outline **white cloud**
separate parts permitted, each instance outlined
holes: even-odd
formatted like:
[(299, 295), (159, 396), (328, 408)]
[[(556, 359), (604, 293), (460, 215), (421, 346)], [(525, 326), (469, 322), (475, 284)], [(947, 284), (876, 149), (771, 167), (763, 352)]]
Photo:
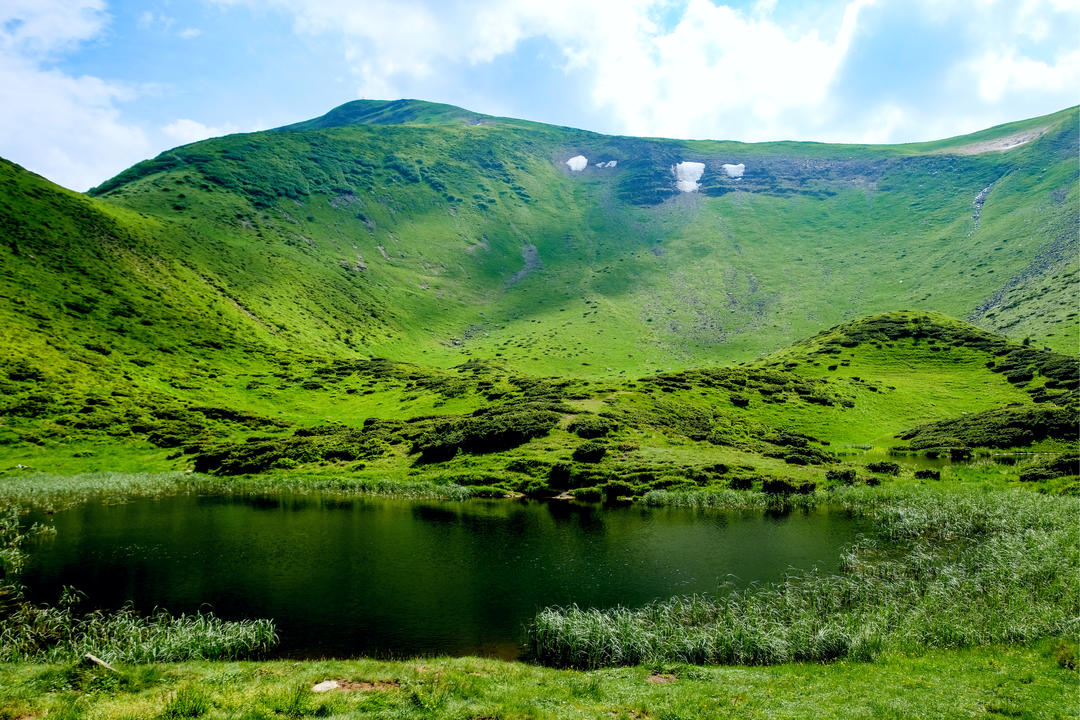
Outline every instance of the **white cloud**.
[(131, 91), (125, 86), (89, 76), (74, 76), (49, 67), (53, 58), (99, 36), (108, 20), (102, 0), (7, 0), (0, 5), (0, 83), (4, 99), (0, 106), (0, 154), (71, 189), (85, 190), (146, 156), (150, 147), (143, 130), (123, 120), (117, 104), (131, 98)]
[(180, 118), (160, 128), (168, 140), (177, 145), (182, 145), (213, 137), (217, 137), (241, 131), (238, 127), (229, 124), (219, 127), (209, 126), (194, 120), (186, 118)]
[(97, 35), (108, 21), (104, 0), (5, 0), (0, 5), (0, 52), (7, 54), (18, 54), (41, 58), (70, 48)]
[[(268, 4), (291, 16), (298, 35), (320, 43), (330, 36), (342, 42), (344, 55), (357, 79), (357, 94), (364, 97), (409, 97), (426, 88), (449, 86), (453, 78), (467, 88), (472, 67), (498, 61), (530, 39), (544, 39), (562, 54), (562, 72), (583, 88), (587, 111), (610, 120), (604, 130), (634, 134), (751, 140), (794, 139), (905, 141), (971, 130), (1034, 113), (1033, 100), (1041, 113), (1074, 103), (1080, 76), (1074, 45), (1080, 30), (1080, 5), (1073, 0), (982, 0), (974, 8), (969, 0), (837, 0), (817, 17), (773, 0), (758, 0), (745, 10), (704, 0), (362, 0), (214, 0), (219, 3), (263, 8)], [(888, 49), (900, 31), (882, 17), (915, 22), (916, 29), (939, 29), (939, 36), (927, 35), (946, 64), (919, 68), (892, 67), (894, 72), (921, 79), (862, 104), (846, 96), (849, 64), (869, 59), (888, 67)], [(903, 37), (917, 48), (924, 37)], [(1046, 56), (1053, 43), (1065, 48)]]
[(177, 34), (182, 39), (193, 39), (200, 36), (202, 34), (202, 30), (198, 28), (190, 28), (186, 28)]
[(448, 65), (471, 66), (492, 61), (514, 50), (521, 41), (544, 36), (556, 42), (569, 60), (583, 46), (600, 40), (602, 36), (636, 32), (640, 24), (651, 25), (650, 14), (671, 0), (545, 0), (450, 0), (435, 2), (420, 0), (214, 0), (223, 5), (246, 5), (260, 11), (269, 4), (292, 16), (296, 33), (309, 38), (333, 34), (343, 39), (345, 56), (359, 80), (358, 94), (370, 97), (399, 96), (405, 85), (402, 80), (436, 77), (448, 71)]
[(990, 103), (998, 102), (1011, 93), (1076, 91), (1080, 86), (1080, 50), (1074, 50), (1061, 56), (1052, 64), (1026, 57), (1011, 48), (988, 51), (971, 62), (967, 70), (978, 79), (979, 98)]
[(144, 30), (156, 29), (166, 31), (170, 30), (176, 19), (163, 13), (156, 13), (152, 11), (144, 11), (139, 17), (137, 24), (138, 28)]

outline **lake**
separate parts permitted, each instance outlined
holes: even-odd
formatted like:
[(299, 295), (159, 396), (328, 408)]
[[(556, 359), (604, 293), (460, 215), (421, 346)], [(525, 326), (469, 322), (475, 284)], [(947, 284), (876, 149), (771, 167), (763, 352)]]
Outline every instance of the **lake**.
[(272, 617), (282, 639), (276, 654), (287, 657), (409, 656), (438, 654), (518, 657), (525, 626), (541, 607), (574, 603), (583, 607), (638, 606), (673, 595), (717, 591), (726, 583), (739, 587), (782, 579), (793, 568), (836, 572), (842, 547), (854, 540), (860, 525), (846, 514), (821, 508), (784, 514), (590, 505), (562, 502), (471, 500), (461, 502), (300, 496), (294, 497), (176, 497), (114, 505), (87, 504), (50, 517), (58, 535), (35, 545), (23, 579), (31, 600), (55, 603), (63, 586), (72, 586), (88, 594), (87, 607), (113, 609), (130, 602), (142, 613), (162, 608), (178, 614), (207, 609), (226, 619)]

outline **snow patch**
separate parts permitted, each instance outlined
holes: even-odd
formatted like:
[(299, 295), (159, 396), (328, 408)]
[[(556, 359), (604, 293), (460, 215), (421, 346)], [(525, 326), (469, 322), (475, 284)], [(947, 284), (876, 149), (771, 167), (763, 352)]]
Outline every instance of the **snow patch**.
[(580, 172), (585, 169), (588, 164), (588, 159), (582, 155), (577, 155), (566, 161), (566, 164), (572, 172)]
[(729, 178), (742, 178), (745, 168), (745, 163), (740, 163), (738, 164), (723, 164), (722, 168)]
[(683, 192), (696, 192), (700, 186), (699, 181), (703, 175), (705, 166), (704, 163), (685, 161), (677, 164), (673, 168), (676, 179), (676, 187)]
[(617, 164), (617, 160), (610, 160), (612, 161), (603, 162), (603, 161), (595, 163), (595, 167), (602, 169), (609, 168), (614, 168)]

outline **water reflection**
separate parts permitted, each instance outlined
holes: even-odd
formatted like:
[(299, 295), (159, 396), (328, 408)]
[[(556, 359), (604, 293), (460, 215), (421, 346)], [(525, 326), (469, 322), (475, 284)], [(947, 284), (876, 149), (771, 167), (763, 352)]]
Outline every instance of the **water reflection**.
[(523, 628), (537, 610), (547, 605), (636, 606), (675, 594), (716, 591), (725, 582), (738, 587), (781, 579), (790, 568), (836, 569), (841, 546), (853, 540), (858, 529), (852, 518), (820, 509), (787, 513), (724, 512), (631, 506), (615, 508), (560, 502), (476, 500), (455, 503), (371, 498), (349, 499), (315, 496), (176, 498), (140, 501), (118, 506), (88, 505), (55, 515), (57, 537), (36, 547), (24, 578), (35, 601), (54, 601), (65, 584), (87, 592), (93, 605), (110, 609), (131, 601), (139, 611), (193, 612), (208, 605), (225, 618), (272, 617), (279, 624), (282, 654), (307, 657), (368, 655), (463, 654), (516, 655)]

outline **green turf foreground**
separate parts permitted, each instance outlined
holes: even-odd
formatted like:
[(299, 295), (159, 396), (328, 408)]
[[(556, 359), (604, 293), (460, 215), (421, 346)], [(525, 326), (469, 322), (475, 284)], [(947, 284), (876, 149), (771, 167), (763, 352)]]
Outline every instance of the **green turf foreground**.
[[(917, 656), (890, 655), (869, 663), (797, 664), (763, 667), (644, 666), (585, 672), (547, 669), (521, 663), (471, 658), (376, 661), (189, 663), (120, 668), (118, 673), (56, 665), (0, 665), (0, 718), (242, 718), (248, 720), (276, 718), (605, 718), (961, 718), (982, 717), (1061, 718), (1077, 716), (1078, 675), (1074, 647), (1063, 641), (1045, 641), (1034, 645), (931, 652)], [(347, 688), (316, 694), (311, 687), (332, 678)]]

